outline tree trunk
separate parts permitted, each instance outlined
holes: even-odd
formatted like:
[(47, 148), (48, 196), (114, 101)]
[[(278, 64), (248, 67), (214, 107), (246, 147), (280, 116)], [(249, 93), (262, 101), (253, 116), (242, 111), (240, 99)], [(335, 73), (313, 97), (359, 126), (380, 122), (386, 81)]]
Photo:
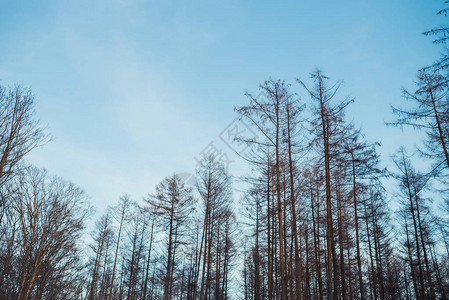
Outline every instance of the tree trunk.
[(287, 285), (286, 270), (284, 260), (284, 248), (283, 219), (282, 206), (281, 193), (280, 172), (279, 141), (280, 129), (279, 104), (279, 100), (276, 96), (277, 103), (276, 104), (276, 145), (275, 143), (276, 150), (276, 175), (277, 185), (276, 183), (277, 189), (277, 205), (279, 224), (279, 237), (280, 241), (279, 246), (281, 272), (282, 292), (282, 300), (287, 300)]
[(365, 299), (364, 287), (362, 273), (361, 259), (360, 252), (360, 240), (359, 236), (358, 213), (357, 204), (358, 206), (357, 198), (356, 185), (355, 166), (354, 155), (355, 154), (351, 153), (352, 161), (353, 189), (354, 217), (356, 237), (356, 250), (358, 271), (358, 275), (360, 290), (360, 299), (363, 300)]
[(123, 206), (121, 214), (121, 217), (119, 229), (115, 254), (113, 267), (110, 290), (109, 293), (109, 300), (111, 300), (113, 295), (114, 280), (115, 276), (116, 265), (119, 247), (119, 245), (121, 233), (123, 222), (125, 216), (126, 206), (125, 202), (122, 202)]
[(149, 275), (149, 269), (151, 258), (151, 253), (153, 240), (153, 236), (155, 221), (155, 217), (153, 214), (152, 219), (152, 223), (150, 237), (150, 242), (149, 246), (148, 257), (145, 275), (145, 279), (143, 295), (143, 299), (146, 300), (147, 296), (148, 279)]
[(289, 102), (287, 104), (287, 123), (288, 145), (289, 164), (290, 180), (291, 197), (292, 205), (292, 215), (293, 219), (292, 222), (295, 250), (296, 281), (294, 282), (296, 283), (297, 299), (301, 300), (302, 296), (301, 289), (301, 280), (302, 280), (301, 276), (302, 270), (299, 252), (298, 237), (297, 225), (296, 208), (296, 201), (294, 185), (294, 178), (291, 141), (290, 114)]

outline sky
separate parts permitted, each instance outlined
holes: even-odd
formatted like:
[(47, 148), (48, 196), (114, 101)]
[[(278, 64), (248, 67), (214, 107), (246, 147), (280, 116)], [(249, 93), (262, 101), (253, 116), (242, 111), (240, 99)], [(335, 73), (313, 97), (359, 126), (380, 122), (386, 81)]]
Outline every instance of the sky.
[(444, 1), (430, 0), (277, 1), (145, 1), (141, 0), (75, 1), (0, 1), (0, 85), (20, 84), (31, 88), (36, 97), (36, 114), (53, 138), (52, 142), (32, 152), (27, 159), (34, 165), (47, 168), (49, 172), (74, 182), (86, 191), (98, 211), (115, 204), (120, 196), (126, 193), (136, 200), (154, 192), (154, 186), (165, 177), (174, 173), (194, 173), (196, 159), (211, 142), (234, 160), (229, 166), (231, 173), (243, 172), (245, 165), (220, 139), (219, 135), (235, 118), (234, 107), (246, 104), (245, 90), (257, 94), (258, 83), (270, 78), (287, 80), (306, 102), (308, 98), (295, 82), (296, 78), (309, 80), (309, 73), (318, 67), (334, 80), (345, 80), (339, 95), (342, 99), (349, 95), (357, 99), (347, 110), (347, 117), (363, 130), (369, 140), (382, 142), (380, 150), (384, 163), (388, 164), (389, 156), (402, 144), (411, 148), (421, 139), (418, 132), (385, 127), (384, 123), (394, 119), (389, 106), (401, 104), (401, 88), (412, 88), (418, 69), (436, 60), (441, 50), (420, 33), (446, 22), (444, 17), (436, 15)]

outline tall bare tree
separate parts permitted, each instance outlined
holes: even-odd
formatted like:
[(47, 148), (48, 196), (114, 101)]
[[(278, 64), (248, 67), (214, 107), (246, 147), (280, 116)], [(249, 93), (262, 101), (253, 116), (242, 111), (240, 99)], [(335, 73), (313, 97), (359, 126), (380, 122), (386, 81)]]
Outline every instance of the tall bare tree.
[[(199, 272), (202, 258), (200, 293), (199, 292), (200, 299), (209, 298), (211, 293), (213, 272), (212, 271), (213, 256), (217, 257), (219, 254), (219, 246), (222, 242), (221, 239), (227, 239), (222, 234), (220, 240), (220, 230), (229, 216), (230, 207), (232, 200), (232, 195), (231, 178), (223, 164), (219, 162), (218, 157), (212, 156), (208, 156), (202, 162), (197, 172), (199, 180), (197, 184), (197, 189), (203, 201), (204, 212), (203, 229), (203, 233), (196, 270), (198, 271), (194, 289), (194, 300), (197, 295), (197, 287), (199, 276)], [(216, 260), (215, 265), (216, 270), (215, 287), (215, 294), (220, 296), (220, 286), (219, 282), (220, 272), (217, 273), (220, 267), (220, 262)], [(216, 252), (214, 256), (212, 252), (214, 244)]]
[(332, 298), (336, 300), (338, 297), (338, 265), (334, 237), (334, 229), (332, 211), (331, 178), (331, 161), (336, 159), (338, 155), (340, 145), (345, 139), (345, 134), (349, 131), (344, 124), (344, 108), (354, 100), (347, 98), (334, 105), (332, 102), (341, 85), (341, 82), (337, 82), (329, 87), (328, 82), (329, 78), (323, 74), (320, 70), (317, 70), (310, 75), (313, 82), (313, 86), (309, 88), (302, 80), (297, 80), (306, 90), (314, 103), (313, 113), (316, 117), (312, 122), (312, 129), (316, 135), (313, 142), (322, 152), (324, 157), (325, 173), (327, 225), (327, 249), (328, 253), (327, 276), (327, 285), (328, 299)]
[(176, 263), (176, 253), (177, 249), (182, 243), (182, 239), (185, 235), (188, 229), (190, 214), (194, 208), (194, 200), (191, 189), (186, 187), (179, 176), (175, 174), (164, 179), (161, 183), (156, 186), (156, 194), (151, 196), (147, 199), (148, 203), (156, 208), (160, 215), (160, 221), (167, 238), (167, 250), (166, 255), (165, 274), (163, 279), (164, 285), (164, 300), (172, 299), (173, 275)]
[(117, 235), (117, 239), (115, 252), (114, 259), (112, 274), (111, 283), (109, 293), (109, 300), (113, 299), (113, 291), (114, 283), (116, 268), (118, 254), (119, 248), (122, 229), (124, 223), (126, 219), (127, 213), (128, 210), (131, 204), (131, 203), (130, 199), (128, 195), (123, 195), (120, 199), (119, 205), (114, 209), (114, 214), (118, 217), (119, 221), (119, 229)]
[[(433, 281), (434, 283), (430, 267), (428, 252), (426, 245), (427, 244), (424, 232), (424, 214), (425, 208), (424, 199), (421, 195), (427, 184), (429, 177), (418, 173), (414, 169), (404, 149), (402, 147), (393, 160), (400, 172), (398, 175), (394, 175), (400, 182), (400, 187), (405, 200), (405, 205), (407, 213), (413, 224), (413, 228), (415, 247), (414, 251), (413, 251), (417, 258), (419, 285), (419, 297), (425, 298), (429, 296), (432, 299), (436, 299), (435, 291)], [(426, 285), (429, 289), (429, 293), (426, 292)], [(407, 242), (409, 248), (411, 244)]]
[(288, 293), (288, 281), (285, 252), (285, 236), (284, 219), (285, 207), (282, 195), (281, 174), (283, 131), (286, 127), (285, 114), (286, 103), (291, 96), (288, 89), (288, 85), (281, 81), (269, 80), (260, 85), (261, 94), (256, 98), (248, 92), (247, 95), (250, 101), (249, 105), (235, 109), (240, 115), (250, 121), (252, 126), (258, 130), (263, 136), (263, 140), (247, 140), (248, 143), (272, 148), (275, 156), (275, 170), (274, 170), (276, 186), (276, 206), (279, 241), (280, 269), (280, 273), (282, 290), (281, 297), (283, 300), (287, 299)]

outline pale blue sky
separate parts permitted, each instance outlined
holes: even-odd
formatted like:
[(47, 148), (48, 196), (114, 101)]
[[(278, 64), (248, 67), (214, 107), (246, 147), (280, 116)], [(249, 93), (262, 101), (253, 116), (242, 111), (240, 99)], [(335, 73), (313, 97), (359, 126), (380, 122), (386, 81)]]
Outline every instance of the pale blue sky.
[[(334, 79), (344, 79), (345, 83), (341, 96), (349, 94), (356, 97), (356, 102), (348, 111), (348, 118), (363, 128), (369, 140), (381, 140), (384, 159), (401, 144), (413, 145), (416, 133), (402, 134), (397, 129), (385, 128), (384, 121), (392, 119), (389, 106), (400, 101), (401, 87), (410, 87), (419, 68), (435, 60), (440, 49), (420, 33), (447, 21), (436, 13), (444, 1), (435, 0), (397, 1), (388, 0), (320, 1), (119, 1), (0, 1), (0, 81), (5, 85), (20, 83), (31, 88), (36, 95), (38, 116), (54, 137), (54, 141), (30, 156), (31, 162), (73, 181), (85, 189), (98, 209), (115, 203), (121, 194), (129, 192), (136, 200), (154, 190), (154, 186), (164, 177), (174, 172), (192, 172), (195, 166), (194, 157), (211, 141), (219, 141), (217, 136), (235, 117), (233, 107), (245, 104), (244, 90), (256, 91), (258, 83), (270, 77), (294, 83), (296, 77), (306, 78), (316, 66)], [(237, 161), (229, 167), (237, 173), (243, 161)]]

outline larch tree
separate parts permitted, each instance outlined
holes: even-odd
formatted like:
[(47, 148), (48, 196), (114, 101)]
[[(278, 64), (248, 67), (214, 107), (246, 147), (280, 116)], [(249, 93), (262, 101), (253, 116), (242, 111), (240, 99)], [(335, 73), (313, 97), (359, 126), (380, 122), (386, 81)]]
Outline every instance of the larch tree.
[[(111, 216), (108, 212), (96, 222), (95, 226), (95, 230), (93, 238), (94, 243), (91, 246), (94, 253), (94, 257), (93, 262), (90, 264), (93, 265), (92, 276), (90, 284), (89, 298), (90, 300), (97, 299), (104, 299), (99, 296), (98, 288), (99, 282), (101, 283), (100, 277), (103, 277), (101, 271), (101, 264), (103, 259), (103, 267), (106, 267), (107, 256), (107, 251), (105, 250), (108, 246), (113, 236), (113, 231), (111, 227)], [(102, 289), (102, 285), (100, 284), (100, 290)]]
[(359, 209), (358, 205), (360, 201), (358, 194), (359, 181), (373, 179), (377, 178), (383, 174), (383, 170), (379, 170), (379, 157), (376, 151), (376, 146), (380, 145), (376, 143), (371, 144), (364, 140), (360, 131), (355, 131), (344, 143), (344, 152), (345, 150), (344, 160), (349, 163), (346, 165), (347, 173), (352, 175), (348, 179), (348, 180), (352, 186), (352, 195), (354, 215), (356, 253), (357, 269), (359, 289), (357, 296), (361, 299), (365, 299), (364, 282), (362, 269), (360, 244)]
[(128, 195), (123, 195), (120, 199), (119, 204), (113, 208), (113, 214), (119, 221), (119, 226), (117, 234), (117, 238), (113, 265), (111, 281), (109, 292), (109, 300), (113, 299), (114, 292), (113, 290), (116, 271), (117, 261), (120, 243), (122, 230), (124, 223), (127, 218), (127, 213), (130, 207), (131, 203), (130, 199)]
[[(433, 276), (429, 261), (428, 247), (428, 243), (424, 233), (425, 229), (425, 220), (424, 218), (426, 209), (425, 198), (422, 194), (426, 187), (429, 177), (421, 174), (415, 170), (411, 164), (410, 159), (402, 147), (394, 157), (393, 160), (399, 170), (399, 174), (393, 174), (394, 177), (398, 179), (403, 197), (403, 204), (405, 208), (406, 221), (410, 220), (411, 227), (410, 232), (407, 232), (407, 244), (408, 248), (412, 245), (409, 240), (413, 239), (414, 245), (414, 249), (410, 250), (412, 255), (416, 255), (416, 263), (418, 267), (417, 283), (415, 284), (420, 288), (416, 290), (418, 298), (427, 298), (436, 299)], [(409, 264), (413, 264), (412, 260)]]
[(159, 218), (159, 223), (162, 227), (166, 236), (166, 255), (165, 272), (163, 280), (164, 286), (163, 299), (173, 299), (174, 271), (177, 264), (177, 250), (182, 244), (182, 240), (185, 236), (189, 228), (190, 219), (190, 214), (193, 210), (195, 201), (191, 189), (186, 187), (179, 176), (175, 175), (166, 178), (156, 186), (156, 194), (150, 196), (147, 200), (149, 204), (153, 206), (158, 210)]
[(314, 135), (312, 142), (319, 150), (324, 159), (324, 167), (326, 194), (326, 205), (327, 255), (328, 259), (327, 270), (327, 298), (338, 299), (338, 266), (335, 243), (333, 218), (332, 214), (333, 210), (332, 205), (332, 196), (331, 192), (332, 186), (331, 172), (332, 164), (338, 163), (336, 160), (341, 149), (341, 143), (345, 140), (345, 136), (349, 131), (344, 122), (344, 111), (347, 105), (354, 100), (347, 98), (335, 105), (333, 103), (335, 97), (341, 85), (341, 82), (337, 82), (329, 87), (328, 82), (329, 78), (323, 74), (319, 69), (310, 74), (313, 81), (312, 87), (309, 87), (305, 82), (298, 80), (301, 86), (306, 90), (313, 102), (313, 110), (314, 118), (311, 123), (312, 131)]
[[(279, 256), (281, 287), (281, 299), (285, 300), (288, 296), (288, 281), (285, 250), (286, 237), (285, 234), (285, 201), (283, 198), (282, 174), (283, 148), (283, 134), (287, 126), (285, 118), (285, 110), (292, 96), (289, 91), (289, 86), (282, 81), (269, 80), (260, 85), (261, 94), (257, 98), (249, 93), (246, 94), (250, 101), (249, 105), (238, 108), (236, 110), (238, 114), (250, 122), (251, 126), (257, 129), (259, 133), (264, 137), (260, 140), (246, 140), (247, 143), (261, 146), (271, 148), (275, 158), (273, 163), (275, 167), (274, 171), (276, 208), (277, 218), (277, 233), (279, 236)], [(294, 114), (293, 109), (290, 107), (290, 114)], [(293, 122), (289, 125), (293, 126)]]
[[(221, 289), (220, 278), (224, 279), (220, 271), (221, 264), (218, 259), (221, 249), (222, 241), (231, 238), (228, 231), (228, 238), (222, 231), (230, 212), (232, 201), (232, 193), (231, 178), (224, 166), (215, 156), (211, 155), (203, 159), (197, 171), (198, 175), (197, 189), (202, 200), (204, 213), (202, 236), (199, 251), (198, 261), (196, 267), (197, 273), (194, 288), (194, 299), (198, 296), (202, 299), (211, 298), (212, 290), (216, 296), (221, 295)], [(211, 269), (215, 265), (215, 272)], [(212, 282), (215, 277), (215, 286)], [(212, 263), (215, 256), (215, 264)], [(200, 268), (201, 270), (201, 279), (200, 276)], [(198, 288), (198, 281), (200, 283)], [(197, 290), (199, 287), (199, 294)]]

